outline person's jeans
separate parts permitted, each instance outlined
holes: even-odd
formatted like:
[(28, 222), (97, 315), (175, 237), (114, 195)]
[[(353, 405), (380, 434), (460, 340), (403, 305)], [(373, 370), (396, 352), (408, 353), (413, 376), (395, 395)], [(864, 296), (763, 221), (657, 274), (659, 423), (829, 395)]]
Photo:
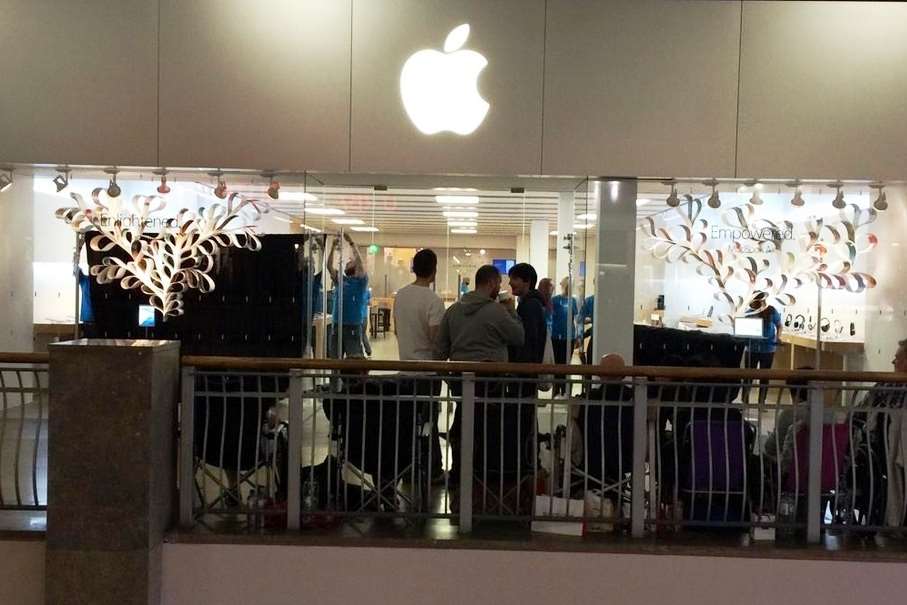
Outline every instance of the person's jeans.
[(328, 357), (336, 359), (345, 358), (356, 358), (360, 359), (365, 357), (365, 353), (363, 349), (362, 325), (344, 325), (342, 328), (341, 345), (342, 349), (338, 355), (337, 346), (338, 344), (336, 326), (332, 325), (329, 331), (328, 348)]
[[(771, 369), (773, 364), (774, 352), (749, 352), (746, 358), (746, 364), (747, 368)], [(764, 404), (767, 396), (767, 389), (768, 379), (759, 379), (760, 386), (758, 398), (759, 404)], [(743, 403), (749, 403), (749, 389), (752, 383), (743, 388)]]
[(367, 356), (371, 357), (372, 351), (368, 335), (369, 324), (369, 320), (368, 319), (362, 324), (361, 328), (362, 340), (362, 344), (364, 351)]

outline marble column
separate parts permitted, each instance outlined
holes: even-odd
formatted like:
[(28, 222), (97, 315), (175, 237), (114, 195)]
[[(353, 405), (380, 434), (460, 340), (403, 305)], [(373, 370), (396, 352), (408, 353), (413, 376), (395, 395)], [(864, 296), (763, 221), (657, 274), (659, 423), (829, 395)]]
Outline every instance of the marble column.
[(176, 496), (176, 415), (179, 387), (179, 343), (165, 341), (84, 339), (50, 345), (50, 395), (48, 471), (48, 504), (45, 602), (49, 604), (133, 605), (160, 605), (163, 533), (173, 524)]
[(550, 243), (548, 222), (544, 220), (536, 220), (531, 222), (530, 229), (529, 262), (536, 271), (539, 279), (550, 276), (548, 271)]
[(556, 245), (556, 259), (555, 278), (556, 292), (560, 293), (560, 282), (569, 274), (569, 257), (570, 253), (568, 247), (570, 241), (567, 236), (574, 233), (575, 213), (575, 191), (559, 192), (558, 207), (558, 215)]
[(599, 210), (597, 227), (598, 241), (596, 264), (593, 359), (597, 361), (605, 353), (619, 353), (628, 365), (632, 364), (634, 347), (634, 318), (637, 182), (633, 180), (596, 181), (593, 188)]

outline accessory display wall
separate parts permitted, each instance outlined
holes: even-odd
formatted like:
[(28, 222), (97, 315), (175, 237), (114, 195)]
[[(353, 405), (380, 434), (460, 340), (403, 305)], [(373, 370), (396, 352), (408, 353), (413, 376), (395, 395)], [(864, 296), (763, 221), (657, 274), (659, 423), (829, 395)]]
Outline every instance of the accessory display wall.
[[(306, 274), (297, 261), (298, 250), (303, 250), (307, 235), (274, 235), (261, 236), (262, 248), (259, 252), (237, 249), (224, 249), (219, 254), (212, 274), (217, 288), (206, 295), (192, 289), (185, 293), (185, 315), (163, 321), (158, 311), (154, 328), (143, 328), (138, 325), (139, 306), (147, 303), (147, 297), (138, 290), (124, 290), (117, 284), (99, 284), (93, 279), (90, 288), (91, 303), (95, 317), (94, 324), (84, 324), (84, 336), (91, 338), (139, 338), (180, 340), (182, 354), (271, 357), (300, 357), (305, 349)], [(112, 252), (102, 253), (89, 250), (89, 263), (93, 265)]]

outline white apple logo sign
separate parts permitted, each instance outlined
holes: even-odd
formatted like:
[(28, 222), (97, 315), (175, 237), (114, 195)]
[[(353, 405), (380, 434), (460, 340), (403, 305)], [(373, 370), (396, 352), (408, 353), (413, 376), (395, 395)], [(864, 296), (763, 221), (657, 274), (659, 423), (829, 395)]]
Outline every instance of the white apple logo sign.
[(466, 41), (470, 32), (469, 24), (462, 24), (451, 31), (446, 38), (442, 52), (432, 49), (420, 50), (409, 57), (402, 69), (400, 80), (401, 95), (406, 112), (416, 128), (424, 134), (429, 135), (444, 131), (450, 131), (460, 135), (469, 135), (482, 123), (490, 106), (478, 92), (477, 83), (479, 75), (487, 64), (486, 58), (478, 52), (460, 49)]

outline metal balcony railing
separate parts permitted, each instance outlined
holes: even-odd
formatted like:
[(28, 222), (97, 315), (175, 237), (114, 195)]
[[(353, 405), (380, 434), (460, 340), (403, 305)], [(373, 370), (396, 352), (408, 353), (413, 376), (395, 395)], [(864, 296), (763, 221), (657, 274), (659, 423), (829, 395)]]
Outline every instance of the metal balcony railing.
[[(415, 524), (426, 519), (447, 519), (469, 533), (474, 523), (508, 520), (560, 526), (574, 532), (625, 532), (636, 537), (694, 527), (732, 527), (753, 532), (770, 529), (780, 536), (818, 541), (821, 531), (874, 532), (905, 524), (904, 449), (907, 443), (903, 404), (907, 396), (907, 376), (885, 373), (642, 367), (608, 371), (590, 366), (208, 358), (186, 357), (184, 363), (181, 415), (180, 520), (183, 527), (201, 523), (215, 530), (244, 526), (254, 530), (333, 526), (363, 518), (398, 517)], [(568, 396), (551, 399), (551, 383), (559, 383)], [(756, 378), (772, 380), (766, 385), (750, 384)]]
[(45, 510), (47, 503), (47, 429), (48, 407), (48, 377), (47, 356), (39, 354), (20, 354), (0, 353), (0, 510)]

